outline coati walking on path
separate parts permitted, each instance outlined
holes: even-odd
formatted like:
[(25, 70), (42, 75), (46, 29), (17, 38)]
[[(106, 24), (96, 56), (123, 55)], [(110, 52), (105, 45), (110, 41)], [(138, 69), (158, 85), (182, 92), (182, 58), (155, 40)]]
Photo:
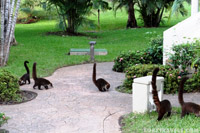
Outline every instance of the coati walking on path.
[(159, 70), (159, 68), (155, 68), (153, 72), (152, 79), (152, 83), (151, 81), (152, 87), (152, 91), (154, 103), (155, 103), (157, 112), (158, 112), (158, 116), (157, 120), (160, 121), (163, 117), (165, 114), (166, 113), (168, 112), (167, 116), (168, 118), (171, 114), (171, 112), (172, 106), (171, 108), (171, 103), (167, 100), (160, 101), (158, 96), (156, 82), (156, 77)]
[(27, 73), (22, 76), (18, 82), (20, 86), (26, 84), (26, 82), (27, 80), (30, 85), (30, 73), (29, 69), (27, 65), (27, 63), (30, 63), (28, 61), (24, 61), (24, 66), (27, 72)]
[(184, 84), (188, 78), (189, 77), (183, 77), (180, 83), (179, 90), (178, 99), (182, 109), (181, 118), (185, 116), (186, 114), (193, 113), (198, 117), (200, 116), (200, 105), (190, 102), (184, 102), (183, 98), (183, 94)]
[(33, 87), (35, 89), (36, 86), (38, 86), (38, 89), (41, 90), (41, 86), (44, 86), (46, 90), (47, 88), (48, 90), (48, 86), (49, 84), (52, 88), (53, 87), (52, 83), (48, 80), (43, 78), (37, 78), (36, 69), (36, 63), (33, 64), (33, 69), (32, 76), (35, 82), (35, 83)]
[(93, 70), (93, 78), (92, 78), (94, 83), (99, 90), (99, 91), (103, 92), (108, 91), (109, 87), (110, 89), (110, 84), (105, 80), (101, 78), (96, 80), (96, 63), (94, 63)]

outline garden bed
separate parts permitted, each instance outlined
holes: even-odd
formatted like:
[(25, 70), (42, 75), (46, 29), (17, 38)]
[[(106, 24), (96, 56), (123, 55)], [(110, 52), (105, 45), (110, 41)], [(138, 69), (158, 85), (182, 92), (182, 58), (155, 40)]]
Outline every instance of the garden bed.
[(9, 102), (0, 101), (0, 104), (3, 105), (9, 105), (18, 104), (30, 101), (36, 98), (37, 97), (37, 93), (30, 91), (23, 90), (19, 92), (19, 96), (20, 94), (22, 98), (22, 100), (18, 102), (19, 101), (7, 101)]

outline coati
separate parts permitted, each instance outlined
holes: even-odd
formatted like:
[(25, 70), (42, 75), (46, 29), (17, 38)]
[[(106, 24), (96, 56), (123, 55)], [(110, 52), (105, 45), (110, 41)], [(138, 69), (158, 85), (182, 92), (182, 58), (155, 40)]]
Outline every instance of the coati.
[(28, 61), (24, 61), (24, 65), (27, 72), (27, 73), (22, 76), (18, 82), (20, 86), (26, 84), (26, 82), (27, 80), (30, 85), (30, 73), (29, 69), (27, 65), (27, 63), (30, 63)]
[(38, 86), (38, 89), (41, 90), (41, 86), (44, 86), (46, 90), (47, 88), (48, 90), (48, 86), (49, 84), (52, 88), (53, 87), (52, 83), (48, 80), (43, 78), (37, 78), (36, 69), (36, 63), (33, 64), (33, 69), (32, 76), (35, 82), (35, 83), (33, 87), (35, 89), (36, 86)]
[(96, 80), (96, 63), (94, 63), (93, 68), (93, 78), (92, 78), (94, 83), (99, 90), (99, 91), (103, 92), (108, 91), (109, 87), (110, 89), (110, 84), (105, 80), (101, 78)]
[(151, 81), (152, 87), (152, 91), (154, 103), (155, 103), (157, 112), (158, 112), (158, 116), (157, 120), (160, 121), (163, 117), (165, 114), (166, 113), (168, 112), (167, 116), (168, 118), (171, 114), (171, 112), (172, 106), (171, 108), (171, 103), (167, 100), (160, 101), (158, 96), (156, 82), (156, 77), (159, 70), (159, 68), (155, 68), (153, 72), (152, 79), (152, 83)]
[(200, 105), (190, 102), (184, 102), (183, 98), (183, 94), (184, 84), (188, 78), (189, 77), (183, 77), (180, 83), (179, 90), (178, 99), (182, 109), (181, 118), (185, 116), (186, 114), (193, 113), (198, 117), (200, 116)]

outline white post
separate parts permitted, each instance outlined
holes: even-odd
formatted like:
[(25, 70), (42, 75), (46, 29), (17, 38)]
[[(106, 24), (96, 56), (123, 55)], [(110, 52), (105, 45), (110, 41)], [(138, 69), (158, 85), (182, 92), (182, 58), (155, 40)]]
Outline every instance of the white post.
[[(132, 96), (133, 112), (136, 113), (141, 113), (150, 112), (156, 109), (155, 105), (153, 101), (152, 90), (151, 82), (152, 78), (152, 76), (144, 76), (146, 77), (142, 77), (134, 79), (132, 86), (133, 87), (132, 89), (133, 91)], [(156, 83), (157, 87), (158, 95), (160, 101), (162, 100), (163, 94), (164, 78), (158, 76), (156, 79)]]
[(93, 63), (95, 59), (94, 58), (94, 46), (96, 43), (96, 41), (91, 41), (89, 42), (90, 46), (90, 54), (91, 58), (90, 58)]
[(194, 14), (198, 13), (198, 11), (199, 5), (198, 0), (191, 0), (191, 16), (196, 15)]

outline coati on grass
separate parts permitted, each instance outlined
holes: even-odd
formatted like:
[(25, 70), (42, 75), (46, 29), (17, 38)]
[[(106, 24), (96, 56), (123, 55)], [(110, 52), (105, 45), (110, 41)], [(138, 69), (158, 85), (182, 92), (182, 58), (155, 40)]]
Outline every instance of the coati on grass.
[(171, 112), (172, 106), (171, 108), (171, 103), (167, 100), (160, 101), (158, 96), (156, 82), (156, 77), (159, 70), (159, 68), (155, 68), (153, 72), (152, 79), (152, 83), (151, 81), (152, 87), (152, 91), (154, 103), (155, 103), (157, 112), (158, 112), (158, 116), (157, 120), (160, 121), (163, 117), (165, 114), (166, 113), (168, 112), (167, 116), (168, 118), (171, 114)]
[(110, 89), (110, 84), (105, 80), (101, 78), (96, 80), (96, 63), (94, 63), (93, 70), (93, 78), (92, 78), (94, 83), (99, 90), (99, 91), (103, 92), (108, 91), (109, 87)]
[(178, 99), (182, 109), (181, 118), (185, 116), (186, 114), (193, 113), (198, 117), (200, 116), (200, 105), (190, 102), (184, 102), (183, 98), (183, 94), (184, 84), (188, 78), (189, 77), (183, 77), (180, 83), (179, 90)]
[(30, 85), (30, 73), (29, 69), (27, 65), (27, 63), (30, 63), (28, 61), (24, 61), (24, 65), (27, 72), (27, 73), (22, 76), (18, 82), (20, 86), (26, 84), (26, 82), (27, 80)]
[(52, 83), (48, 80), (43, 78), (37, 78), (36, 69), (36, 63), (33, 64), (33, 69), (32, 76), (35, 82), (35, 83), (33, 87), (35, 89), (36, 86), (38, 86), (38, 89), (41, 90), (41, 86), (44, 86), (46, 90), (47, 88), (48, 90), (48, 86), (49, 84), (52, 88), (53, 87)]

